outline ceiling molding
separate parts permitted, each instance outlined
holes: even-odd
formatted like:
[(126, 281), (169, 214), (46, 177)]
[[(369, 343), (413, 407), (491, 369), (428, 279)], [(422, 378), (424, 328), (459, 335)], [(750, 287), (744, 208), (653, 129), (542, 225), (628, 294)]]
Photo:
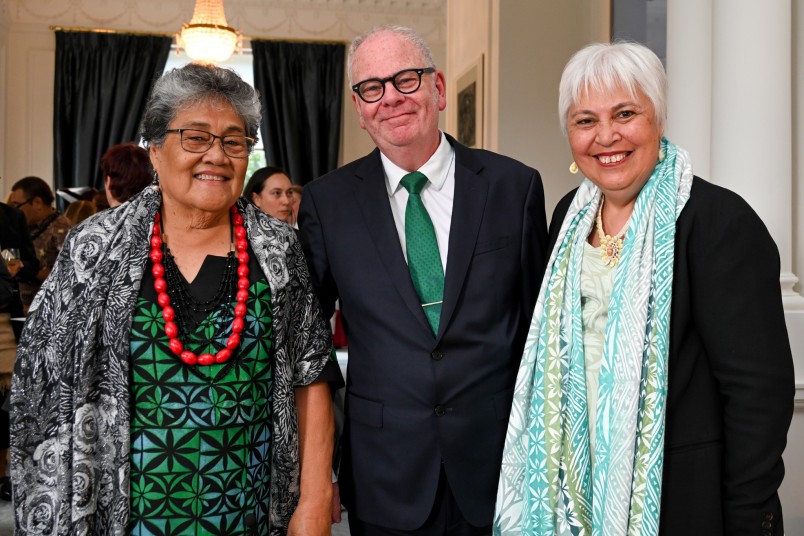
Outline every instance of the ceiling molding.
[[(248, 37), (265, 38), (307, 38), (317, 40), (349, 41), (355, 36), (377, 25), (386, 24), (399, 24), (413, 27), (432, 45), (446, 44), (446, 0), (231, 0), (225, 4), (227, 22)], [(0, 19), (5, 15), (12, 26), (18, 25), (69, 26), (172, 33), (178, 31), (192, 16), (195, 0), (130, 0), (120, 1), (98, 0), (0, 0)]]

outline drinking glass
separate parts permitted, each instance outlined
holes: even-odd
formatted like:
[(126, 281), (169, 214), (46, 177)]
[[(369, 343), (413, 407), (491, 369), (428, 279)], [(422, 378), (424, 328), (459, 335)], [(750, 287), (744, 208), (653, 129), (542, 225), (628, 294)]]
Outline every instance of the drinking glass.
[(13, 268), (18, 268), (21, 263), (20, 253), (18, 248), (7, 248), (2, 251), (2, 256), (6, 264), (10, 271), (14, 272)]

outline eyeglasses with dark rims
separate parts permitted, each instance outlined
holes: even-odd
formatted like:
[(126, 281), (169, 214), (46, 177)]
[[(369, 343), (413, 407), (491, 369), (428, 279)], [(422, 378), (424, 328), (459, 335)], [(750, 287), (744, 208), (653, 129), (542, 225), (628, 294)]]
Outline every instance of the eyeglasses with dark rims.
[(394, 87), (399, 93), (406, 94), (411, 94), (417, 91), (421, 87), (422, 74), (430, 74), (435, 72), (435, 68), (431, 67), (402, 70), (391, 76), (383, 79), (377, 78), (368, 79), (357, 83), (352, 86), (352, 90), (366, 103), (373, 103), (381, 100), (384, 95), (386, 83), (391, 82)]
[(227, 156), (234, 158), (247, 158), (255, 143), (253, 138), (240, 135), (229, 135), (219, 136), (203, 130), (191, 129), (168, 129), (165, 133), (176, 133), (180, 135), (181, 143), (181, 147), (186, 151), (193, 153), (204, 153), (210, 149), (214, 143), (216, 139), (220, 139), (220, 144), (223, 151)]

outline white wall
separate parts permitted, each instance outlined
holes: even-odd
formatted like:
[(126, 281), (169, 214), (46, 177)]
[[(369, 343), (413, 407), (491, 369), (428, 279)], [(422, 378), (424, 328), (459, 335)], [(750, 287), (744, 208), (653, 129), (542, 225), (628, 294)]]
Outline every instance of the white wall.
[[(453, 88), (448, 94), (453, 102), (455, 81), (482, 54), (485, 62), (484, 81), (484, 147), (517, 159), (539, 170), (544, 182), (548, 218), (559, 199), (578, 184), (579, 179), (568, 172), (571, 157), (566, 140), (560, 130), (557, 112), (558, 85), (563, 67), (572, 54), (588, 42), (609, 39), (609, 0), (570, 0), (559, 2), (534, 2), (527, 0), (447, 0), (448, 35), (447, 48), (449, 65), (448, 86)], [(448, 105), (448, 129), (454, 133), (456, 125), (455, 110)]]
[(793, 215), (793, 272), (799, 276), (799, 282), (795, 288), (800, 293), (804, 294), (804, 0), (792, 0), (792, 23), (793, 27), (792, 38), (793, 42), (792, 61), (793, 106), (792, 110), (793, 128)]
[(783, 457), (786, 471), (785, 478), (780, 491), (785, 521), (785, 530), (787, 535), (804, 535), (804, 455), (801, 451), (804, 447), (804, 371), (801, 365), (804, 361), (804, 312), (789, 312), (787, 316), (788, 329), (796, 367), (797, 387), (793, 419), (788, 435), (788, 443)]
[[(99, 28), (172, 34), (191, 18), (195, 0), (139, 0), (135, 2), (110, 2), (106, 0), (76, 0), (55, 2), (48, 0), (0, 0), (0, 169), (4, 179), (0, 185), (0, 198), (5, 198), (11, 184), (25, 175), (37, 175), (52, 183), (53, 163), (53, 97), (55, 50), (55, 34), (48, 26)], [(231, 0), (225, 3), (227, 22), (248, 37), (321, 41), (336, 41), (347, 43), (357, 35), (379, 24), (401, 24), (413, 27), (428, 40), (438, 65), (445, 65), (446, 21), (445, 0), (411, 0), (403, 3), (393, 0), (330, 0), (324, 3), (313, 0), (284, 1), (280, 0)], [(342, 164), (366, 154), (373, 148), (370, 138), (360, 129), (351, 101), (351, 90), (347, 87), (344, 92)]]
[[(788, 436), (788, 446), (784, 457), (786, 466), (786, 476), (781, 490), (781, 494), (785, 516), (785, 528), (788, 535), (804, 534), (804, 455), (802, 451), (804, 447), (804, 312), (790, 312), (786, 315), (796, 367), (797, 394), (793, 420)], [(795, 290), (801, 293), (804, 288), (804, 240), (800, 237), (804, 237), (804, 0), (792, 0), (792, 21), (793, 33), (792, 67), (793, 105), (792, 109), (793, 135), (793, 194), (792, 198), (793, 212), (793, 272), (800, 278)]]

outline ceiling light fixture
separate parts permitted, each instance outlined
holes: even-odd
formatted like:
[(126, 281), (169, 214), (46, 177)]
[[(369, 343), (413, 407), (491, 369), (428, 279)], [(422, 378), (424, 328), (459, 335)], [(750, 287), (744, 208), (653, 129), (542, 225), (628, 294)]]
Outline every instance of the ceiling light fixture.
[(196, 0), (193, 16), (189, 24), (184, 24), (180, 32), (176, 33), (176, 38), (178, 50), (184, 49), (188, 56), (195, 61), (203, 63), (217, 63), (227, 61), (235, 51), (242, 52), (242, 34), (233, 28), (228, 26), (224, 11), (223, 0)]

